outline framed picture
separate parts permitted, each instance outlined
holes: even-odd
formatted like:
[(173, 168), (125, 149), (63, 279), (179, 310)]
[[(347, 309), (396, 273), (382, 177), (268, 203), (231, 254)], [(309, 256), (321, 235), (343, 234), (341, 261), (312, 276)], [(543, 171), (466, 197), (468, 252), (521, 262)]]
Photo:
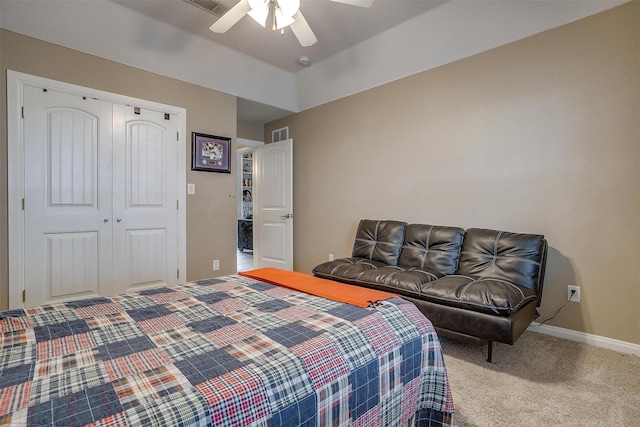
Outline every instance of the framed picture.
[(192, 132), (192, 170), (199, 171), (231, 173), (230, 162), (231, 138), (217, 136), (194, 132)]

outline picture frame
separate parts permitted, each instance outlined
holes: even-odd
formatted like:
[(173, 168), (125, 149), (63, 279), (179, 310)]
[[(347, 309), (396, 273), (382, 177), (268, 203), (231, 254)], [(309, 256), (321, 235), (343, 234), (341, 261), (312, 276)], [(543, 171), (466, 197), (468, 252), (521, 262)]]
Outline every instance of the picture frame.
[(231, 159), (230, 155), (231, 147), (231, 138), (212, 135), (196, 132), (192, 132), (192, 165), (191, 169), (195, 171), (200, 171), (226, 173), (231, 173)]

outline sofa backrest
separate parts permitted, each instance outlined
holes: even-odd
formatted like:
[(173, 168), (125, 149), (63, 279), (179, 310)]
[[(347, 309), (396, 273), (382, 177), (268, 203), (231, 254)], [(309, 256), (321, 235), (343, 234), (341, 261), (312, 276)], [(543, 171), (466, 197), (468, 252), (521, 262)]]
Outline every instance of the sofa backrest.
[(456, 227), (427, 225), (423, 224), (409, 224), (406, 229), (403, 245), (398, 262), (398, 266), (424, 269), (444, 275), (456, 274), (464, 233), (464, 229)]
[(494, 230), (470, 228), (466, 230), (458, 266), (458, 274), (480, 276), (506, 280), (533, 290), (538, 294), (538, 305), (540, 305), (543, 285), (547, 251), (547, 242), (543, 235), (514, 233)]
[(372, 220), (364, 219), (360, 221), (357, 231), (352, 252), (352, 257), (358, 257), (370, 259), (382, 262), (389, 265), (397, 265), (398, 259), (401, 249), (407, 224), (405, 222), (386, 220)]

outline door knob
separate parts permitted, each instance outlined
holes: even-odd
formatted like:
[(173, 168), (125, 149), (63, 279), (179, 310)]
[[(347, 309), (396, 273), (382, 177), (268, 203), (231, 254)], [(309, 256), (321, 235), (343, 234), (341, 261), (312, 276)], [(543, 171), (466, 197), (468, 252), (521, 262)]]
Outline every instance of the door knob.
[(288, 219), (293, 217), (293, 215), (291, 214), (287, 214), (282, 216), (281, 215), (281, 219)]
[(108, 218), (104, 218), (103, 221), (105, 223), (106, 223), (110, 220)]
[(121, 218), (117, 218), (116, 222), (117, 221), (119, 223), (123, 220)]

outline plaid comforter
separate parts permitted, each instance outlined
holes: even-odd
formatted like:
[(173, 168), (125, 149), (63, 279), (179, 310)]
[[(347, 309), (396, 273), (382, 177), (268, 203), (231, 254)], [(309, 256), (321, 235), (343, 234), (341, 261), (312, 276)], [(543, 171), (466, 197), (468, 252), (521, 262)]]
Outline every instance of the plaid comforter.
[(439, 341), (430, 322), (409, 302), (394, 298), (364, 309), (235, 275), (117, 296), (82, 300), (60, 304), (0, 312), (0, 423), (23, 426), (128, 426), (132, 425), (215, 426), (363, 426), (450, 425), (453, 421), (453, 406)]

